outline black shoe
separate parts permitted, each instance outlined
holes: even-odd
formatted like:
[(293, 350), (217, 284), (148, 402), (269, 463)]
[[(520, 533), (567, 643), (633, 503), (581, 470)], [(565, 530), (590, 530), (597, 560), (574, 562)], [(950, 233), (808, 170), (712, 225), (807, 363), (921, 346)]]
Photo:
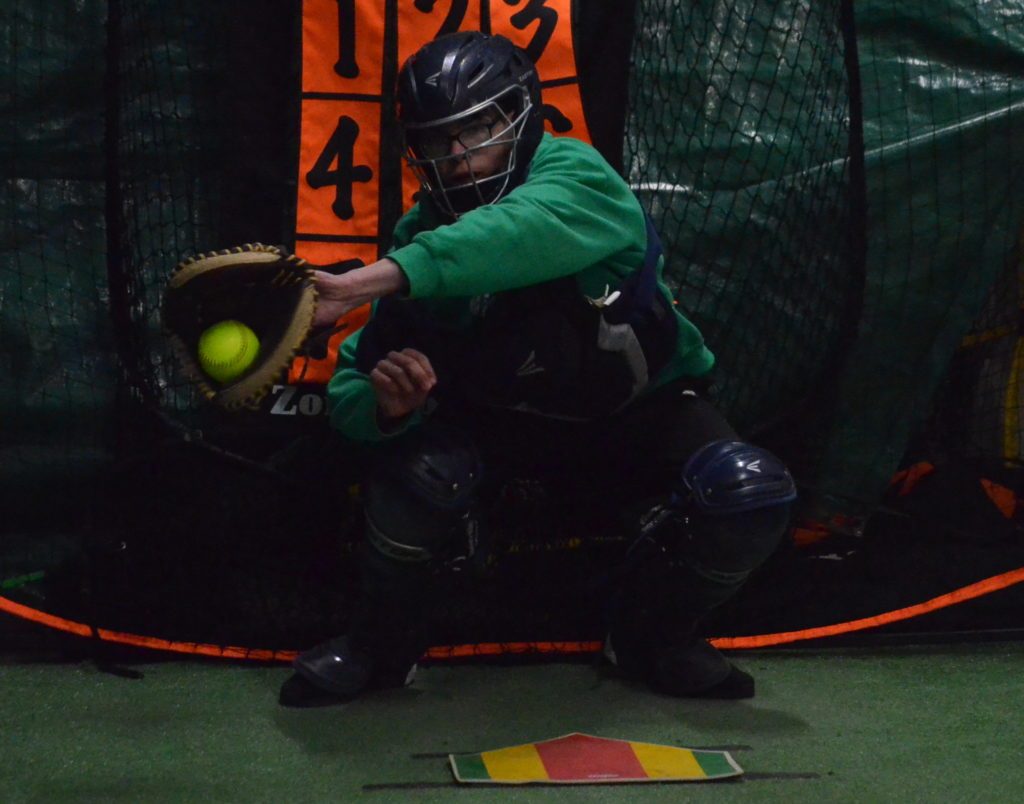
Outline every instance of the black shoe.
[(282, 685), (279, 695), (279, 704), (284, 707), (297, 708), (311, 708), (338, 705), (353, 699), (357, 695), (341, 696), (327, 691), (317, 686), (296, 672)]
[(696, 638), (682, 645), (665, 647), (656, 649), (651, 683), (658, 690), (671, 696), (720, 699), (742, 699), (754, 697), (755, 691), (754, 678), (733, 665), (713, 646), (705, 640)]
[(755, 690), (754, 678), (733, 665), (713, 646), (705, 640), (694, 637), (676, 645), (651, 645), (619, 635), (613, 640), (610, 634), (604, 644), (604, 656), (629, 676), (642, 680), (659, 692), (676, 697), (723, 699), (741, 699), (754, 697)]
[(279, 703), (283, 706), (304, 708), (336, 705), (350, 701), (366, 690), (402, 686), (411, 683), (416, 669), (415, 663), (392, 666), (377, 665), (368, 653), (355, 646), (347, 636), (341, 636), (321, 644), (299, 655), (292, 663), (296, 673), (280, 688)]

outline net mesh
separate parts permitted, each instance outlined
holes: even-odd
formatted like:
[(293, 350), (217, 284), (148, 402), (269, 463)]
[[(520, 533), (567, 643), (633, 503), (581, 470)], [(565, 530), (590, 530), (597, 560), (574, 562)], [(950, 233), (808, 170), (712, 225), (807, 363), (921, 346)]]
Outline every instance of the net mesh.
[(628, 176), (669, 243), (667, 270), (682, 308), (698, 323), (722, 365), (718, 402), (742, 431), (756, 433), (799, 415), (835, 369), (858, 317), (863, 286), (861, 192), (851, 188), (851, 125), (844, 40), (839, 3), (766, 5), (755, 2), (687, 5), (670, 2), (640, 3), (627, 131)]
[[(868, 2), (737, 2), (637, 2), (622, 155), (611, 154), (651, 213), (667, 247), (667, 275), (681, 308), (698, 323), (719, 358), (716, 401), (741, 430), (780, 453), (796, 471), (812, 536), (777, 555), (711, 623), (723, 633), (806, 627), (907, 604), (1023, 563), (1016, 495), (1020, 490), (1020, 385), (1019, 124), (1024, 88), (1015, 68), (1024, 56), (1022, 12), (1012, 2)], [(224, 416), (203, 406), (176, 371), (160, 330), (157, 303), (166, 274), (185, 256), (246, 241), (289, 242), (294, 218), (299, 3), (291, 1), (159, 4), (150, 0), (90, 0), (68, 5), (13, 0), (2, 23), (3, 216), (0, 220), (0, 359), (7, 381), (0, 391), (4, 509), (0, 580), (10, 598), (75, 621), (169, 639), (281, 649), (299, 648), (343, 628), (355, 594), (361, 456), (341, 448), (316, 416)], [(443, 569), (434, 643), (588, 639), (598, 634), (600, 605), (589, 584), (622, 549), (621, 537), (567, 514), (535, 488), (509, 488), (488, 563), (475, 571)], [(931, 621), (934, 628), (1020, 624), (1020, 602), (1010, 592)], [(889, 486), (897, 470), (924, 464), (920, 484)]]

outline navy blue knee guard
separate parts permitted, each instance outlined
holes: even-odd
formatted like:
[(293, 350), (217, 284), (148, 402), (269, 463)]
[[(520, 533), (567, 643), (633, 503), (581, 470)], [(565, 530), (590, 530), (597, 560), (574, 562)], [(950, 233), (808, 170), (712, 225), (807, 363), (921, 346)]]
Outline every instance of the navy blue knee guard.
[(690, 458), (683, 470), (683, 481), (689, 497), (686, 509), (690, 533), (681, 551), (681, 558), (699, 580), (692, 581), (690, 594), (694, 608), (707, 610), (729, 598), (742, 584), (753, 570), (760, 566), (777, 548), (788, 526), (790, 505), (796, 498), (797, 492), (792, 476), (782, 461), (766, 449), (740, 441), (720, 440), (705, 445)]
[(742, 441), (718, 440), (705, 445), (690, 458), (683, 470), (683, 481), (697, 509), (710, 515), (728, 515), (790, 503), (796, 499), (796, 486), (785, 464), (768, 450)]
[(481, 481), (482, 469), (479, 453), (469, 438), (457, 430), (429, 425), (422, 431), (385, 454), (367, 484), (366, 495), (367, 539), (370, 548), (389, 561), (417, 564), (429, 562), (446, 542), (457, 537), (457, 526), (471, 508)]

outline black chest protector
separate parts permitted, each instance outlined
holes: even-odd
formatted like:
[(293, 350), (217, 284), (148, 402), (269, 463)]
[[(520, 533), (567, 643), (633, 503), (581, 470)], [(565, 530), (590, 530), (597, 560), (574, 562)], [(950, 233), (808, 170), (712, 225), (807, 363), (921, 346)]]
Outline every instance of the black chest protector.
[(650, 219), (646, 220), (648, 243), (643, 266), (598, 300), (583, 296), (573, 275), (481, 299), (471, 327), (454, 331), (432, 316), (425, 304), (415, 300), (381, 299), (374, 316), (361, 333), (356, 356), (356, 368), (367, 374), (388, 351), (411, 347), (423, 352), (431, 361), (438, 376), (436, 395), (440, 405), (453, 393), (472, 404), (511, 409), (566, 420), (589, 421), (613, 414), (642, 392), (668, 362), (676, 349), (678, 321), (670, 302), (658, 291), (656, 270), (662, 247)]

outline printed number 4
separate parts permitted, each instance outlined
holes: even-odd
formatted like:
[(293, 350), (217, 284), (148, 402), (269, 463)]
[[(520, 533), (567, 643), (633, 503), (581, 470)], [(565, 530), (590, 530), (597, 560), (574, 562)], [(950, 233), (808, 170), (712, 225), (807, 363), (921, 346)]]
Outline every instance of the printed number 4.
[(335, 196), (332, 206), (333, 213), (342, 220), (353, 218), (354, 212), (352, 197), (353, 186), (355, 182), (369, 182), (373, 177), (373, 170), (367, 165), (354, 166), (354, 146), (359, 134), (359, 126), (351, 117), (341, 116), (334, 131), (313, 166), (306, 174), (306, 181), (312, 188), (317, 189), (329, 186), (335, 186)]

